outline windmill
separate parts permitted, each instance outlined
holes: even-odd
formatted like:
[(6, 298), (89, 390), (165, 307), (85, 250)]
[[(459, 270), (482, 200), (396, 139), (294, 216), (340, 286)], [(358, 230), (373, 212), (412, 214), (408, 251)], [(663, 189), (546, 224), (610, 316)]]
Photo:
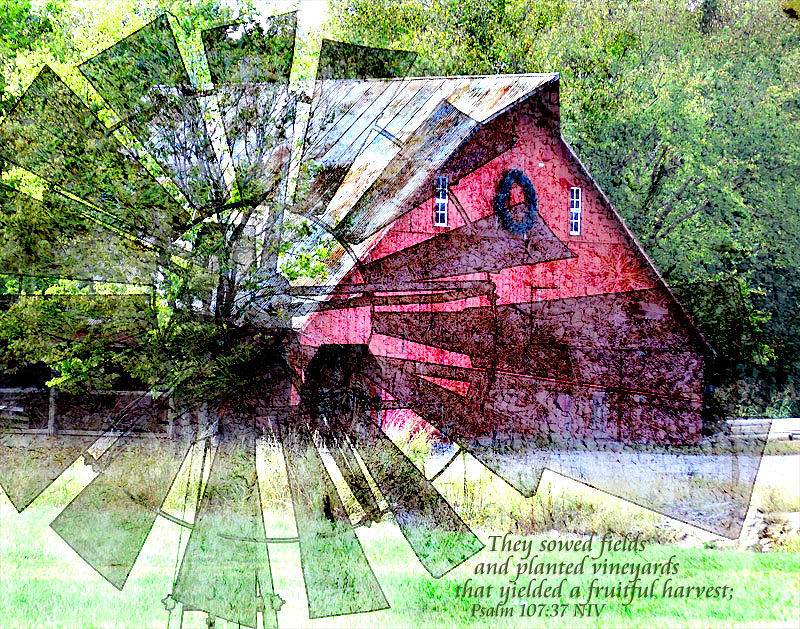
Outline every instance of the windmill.
[[(44, 68), (0, 126), (2, 158), (47, 182), (40, 201), (12, 188), (1, 191), (4, 214), (49, 217), (52, 231), (32, 245), (21, 238), (3, 250), (2, 270), (19, 283), (4, 317), (19, 323), (18, 370), (29, 356), (54, 357), (68, 374), (77, 362), (90, 365), (79, 389), (14, 391), (4, 394), (15, 411), (4, 414), (0, 483), (20, 511), (81, 456), (98, 474), (50, 525), (80, 556), (116, 587), (122, 589), (157, 518), (166, 517), (188, 531), (188, 540), (165, 604), (250, 626), (276, 627), (283, 599), (274, 591), (269, 545), (298, 544), (311, 618), (384, 609), (387, 601), (365, 555), (355, 529), (391, 514), (423, 566), (436, 579), (481, 550), (482, 543), (424, 475), (383, 432), (378, 414), (407, 408), (523, 493), (531, 496), (545, 467), (608, 490), (620, 474), (637, 480), (618, 494), (672, 516), (729, 535), (740, 527), (763, 445), (721, 440), (703, 446), (697, 433), (679, 431), (655, 447), (569, 436), (550, 420), (571, 413), (554, 393), (563, 374), (620, 360), (606, 336), (637, 336), (637, 350), (672, 379), (681, 355), (669, 350), (676, 331), (662, 321), (675, 309), (661, 293), (634, 291), (574, 301), (500, 303), (494, 275), (523, 263), (530, 267), (575, 256), (539, 215), (534, 187), (522, 171), (510, 170), (497, 189), (493, 215), (475, 218), (463, 212), (463, 225), (374, 260), (369, 254), (393, 223), (429, 196), (433, 180), (443, 168), (463, 178), (514, 145), (515, 138), (490, 124), (503, 104), (551, 84), (553, 75), (444, 81), (402, 80), (415, 57), (409, 53), (324, 41), (300, 153), (292, 149), (300, 104), (289, 82), (294, 55), (296, 14), (285, 14), (263, 22), (226, 25), (202, 33), (212, 88), (193, 88), (167, 17), (160, 17), (83, 64), (80, 70), (119, 120), (109, 127), (50, 69)], [(297, 535), (268, 538), (263, 521), (256, 455), (259, 439), (274, 444), (284, 457)], [(621, 384), (612, 388), (617, 414), (635, 409), (651, 423), (682, 425), (682, 417), (698, 413), (703, 401)], [(469, 357), (469, 364), (418, 359), (375, 350), (377, 335)], [(181, 472), (199, 464), (203, 478), (183, 491), (197, 503), (191, 523), (162, 509)], [(327, 312), (353, 321), (369, 310), (369, 328), (359, 343), (328, 337), (313, 325)], [(667, 477), (689, 482), (697, 473), (720, 480), (653, 496), (646, 479), (659, 476), (664, 457), (684, 457)], [(324, 458), (329, 456), (358, 505), (358, 514), (347, 513)], [(73, 280), (74, 294), (35, 294), (37, 280)], [(485, 137), (486, 153), (460, 150), (475, 137)], [(627, 328), (625, 315), (634, 312), (651, 327)], [(584, 331), (600, 320), (613, 322), (586, 340)], [(36, 475), (13, 474), (35, 457)], [(733, 466), (740, 482), (733, 489), (723, 483)], [(299, 164), (295, 185), (289, 186), (293, 155)], [(533, 401), (508, 412), (508, 399)], [(523, 202), (511, 203), (513, 187), (522, 189)]]

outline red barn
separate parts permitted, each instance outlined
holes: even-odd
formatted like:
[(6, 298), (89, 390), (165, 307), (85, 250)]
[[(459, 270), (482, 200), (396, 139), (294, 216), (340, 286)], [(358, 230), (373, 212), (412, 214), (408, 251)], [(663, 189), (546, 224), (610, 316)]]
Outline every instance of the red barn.
[[(632, 233), (560, 132), (559, 77), (556, 73), (500, 76), (318, 81), (312, 105), (309, 136), (323, 138), (303, 158), (313, 165), (308, 198), (326, 201), (319, 220), (336, 225), (335, 233), (345, 249), (329, 272), (339, 286), (320, 310), (308, 316), (301, 331), (302, 344), (363, 344), (376, 356), (388, 383), (383, 392), (457, 440), (514, 444), (527, 439), (568, 445), (607, 442), (675, 444), (697, 443), (701, 434), (705, 355), (711, 352)], [(385, 422), (408, 416), (409, 410), (388, 411)]]

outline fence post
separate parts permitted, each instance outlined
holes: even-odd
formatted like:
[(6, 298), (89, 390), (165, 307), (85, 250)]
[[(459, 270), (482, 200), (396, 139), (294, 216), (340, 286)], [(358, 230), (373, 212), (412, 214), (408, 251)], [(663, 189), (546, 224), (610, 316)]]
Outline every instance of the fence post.
[(48, 434), (52, 435), (56, 435), (55, 408), (55, 402), (56, 394), (55, 389), (51, 387), (49, 390), (49, 397), (48, 420)]

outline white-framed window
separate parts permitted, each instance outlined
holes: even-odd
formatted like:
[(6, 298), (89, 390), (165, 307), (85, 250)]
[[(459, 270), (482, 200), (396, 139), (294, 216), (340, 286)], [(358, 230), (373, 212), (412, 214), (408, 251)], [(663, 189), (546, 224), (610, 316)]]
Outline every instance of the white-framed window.
[(579, 187), (571, 187), (570, 192), (570, 203), (569, 226), (569, 231), (570, 235), (581, 235), (582, 195), (582, 189)]
[(448, 226), (448, 179), (444, 176), (437, 176), (435, 180), (435, 189), (434, 206), (433, 225), (439, 227), (444, 227)]

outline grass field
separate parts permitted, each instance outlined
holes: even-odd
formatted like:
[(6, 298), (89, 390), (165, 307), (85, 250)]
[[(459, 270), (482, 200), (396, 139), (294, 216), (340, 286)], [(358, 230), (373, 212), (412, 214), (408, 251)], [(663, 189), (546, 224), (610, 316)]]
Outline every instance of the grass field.
[[(759, 553), (650, 544), (643, 552), (610, 555), (616, 559), (648, 561), (664, 560), (673, 555), (680, 564), (680, 581), (693, 585), (727, 585), (734, 588), (731, 601), (651, 599), (625, 606), (611, 599), (598, 619), (568, 617), (552, 619), (526, 618), (481, 619), (470, 616), (473, 601), (457, 595), (455, 588), (469, 576), (496, 587), (508, 581), (504, 576), (474, 577), (476, 562), (505, 558), (486, 549), (438, 581), (427, 576), (392, 521), (358, 529), (362, 544), (391, 605), (389, 610), (309, 621), (296, 545), (275, 545), (270, 548), (276, 592), (288, 601), (279, 614), (280, 627), (539, 627), (745, 627), (796, 626), (800, 615), (800, 554), (787, 552)], [(122, 593), (116, 590), (79, 559), (47, 526), (58, 510), (50, 506), (34, 507), (19, 515), (2, 496), (0, 508), (0, 627), (168, 627), (169, 616), (160, 601), (170, 590), (179, 526), (159, 519)], [(183, 627), (205, 627), (205, 618), (198, 614), (186, 614)], [(576, 555), (555, 552), (548, 554), (548, 561), (562, 561)], [(575, 577), (569, 583), (585, 587), (590, 577)], [(604, 578), (601, 583), (614, 585), (621, 577)], [(479, 535), (486, 542), (489, 534), (502, 533), (486, 531)], [(496, 596), (483, 601), (496, 603)]]
[[(491, 607), (500, 600), (497, 589), (508, 582), (508, 575), (475, 575), (479, 562), (502, 562), (507, 555), (485, 549), (441, 579), (432, 579), (418, 561), (393, 520), (356, 530), (391, 608), (378, 612), (309, 620), (297, 544), (270, 544), (269, 549), (275, 590), (286, 602), (278, 615), (280, 628), (465, 627), (625, 627), (767, 628), (800, 627), (800, 537), (768, 553), (714, 548), (700, 544), (705, 538), (697, 531), (693, 547), (686, 547), (685, 530), (653, 512), (547, 472), (536, 496), (526, 499), (477, 465), (469, 470), (465, 460), (463, 468), (456, 464), (437, 480), (437, 487), (484, 541), (510, 530), (538, 543), (558, 529), (558, 539), (567, 540), (591, 533), (639, 534), (646, 543), (644, 551), (607, 554), (610, 561), (647, 562), (673, 560), (681, 567), (673, 582), (693, 586), (727, 586), (733, 590), (730, 600), (647, 598), (626, 605), (612, 597), (598, 602), (606, 604), (599, 617), (575, 617), (573, 604), (585, 599), (532, 599), (530, 603), (565, 603), (563, 618), (520, 617), (521, 606), (511, 601), (515, 616), (501, 618), (473, 616), (473, 604)], [(168, 628), (180, 626), (176, 612), (171, 619), (161, 601), (171, 590), (178, 550), (188, 539), (187, 530), (159, 517), (122, 592), (118, 591), (84, 562), (48, 526), (55, 516), (92, 477), (91, 469), (77, 463), (20, 515), (0, 490), (0, 629), (23, 627), (77, 627)], [(768, 512), (800, 511), (800, 493), (795, 482), (798, 460), (793, 456), (766, 458), (752, 505)], [(287, 489), (280, 480), (278, 460), (266, 455), (259, 457), (260, 490), (269, 536), (295, 535)], [(480, 600), (463, 596), (456, 588), (467, 580), (495, 588), (492, 594)], [(195, 612), (184, 614), (183, 627), (207, 628), (205, 615)], [(542, 555), (548, 562), (575, 561), (582, 555), (555, 551)], [(569, 584), (585, 592), (594, 575), (570, 575)], [(403, 448), (421, 466), (426, 464), (427, 448), (415, 453), (413, 441)], [(169, 497), (165, 509), (182, 518), (178, 493)], [(615, 585), (630, 576), (599, 576), (598, 586)], [(175, 485), (183, 487), (190, 469), (187, 465)], [(234, 627), (219, 620), (216, 627)], [(191, 519), (191, 507), (183, 519)]]

